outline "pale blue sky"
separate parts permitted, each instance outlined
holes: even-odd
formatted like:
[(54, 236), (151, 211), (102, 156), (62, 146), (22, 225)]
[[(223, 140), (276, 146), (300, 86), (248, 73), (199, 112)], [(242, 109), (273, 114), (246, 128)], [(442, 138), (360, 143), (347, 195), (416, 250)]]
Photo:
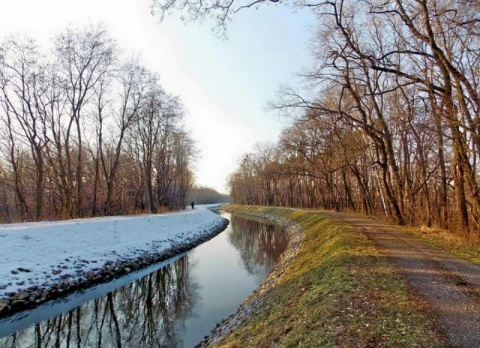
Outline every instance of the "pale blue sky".
[(188, 112), (184, 121), (201, 151), (196, 173), (197, 183), (226, 192), (225, 182), (227, 175), (235, 169), (237, 161), (243, 153), (251, 151), (256, 142), (276, 141), (286, 122), (273, 113), (265, 110), (266, 103), (275, 97), (281, 84), (295, 83), (295, 74), (305, 67), (309, 66), (311, 57), (308, 48), (308, 43), (314, 32), (314, 17), (307, 11), (293, 13), (291, 9), (280, 6), (269, 6), (258, 10), (252, 9), (241, 12), (235, 16), (229, 27), (227, 40), (221, 39), (212, 32), (212, 22), (182, 24), (177, 15), (170, 16), (162, 23), (158, 23), (158, 19), (150, 15), (150, 0), (0, 0), (0, 38), (19, 32), (38, 40), (42, 45), (49, 44), (49, 39), (68, 27), (81, 28), (91, 23), (103, 23), (120, 47), (128, 51), (140, 52), (145, 66), (159, 74), (161, 83), (167, 91), (180, 96)]

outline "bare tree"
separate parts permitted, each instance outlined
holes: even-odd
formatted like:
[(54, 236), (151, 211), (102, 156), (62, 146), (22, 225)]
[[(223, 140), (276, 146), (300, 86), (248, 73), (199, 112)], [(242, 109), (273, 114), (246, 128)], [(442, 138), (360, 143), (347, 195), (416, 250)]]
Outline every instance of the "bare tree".
[[(116, 75), (116, 82), (118, 83), (113, 85), (119, 89), (118, 95), (114, 95), (110, 100), (105, 97), (104, 84), (97, 84), (96, 93), (98, 100), (96, 114), (98, 118), (98, 126), (97, 130), (99, 154), (102, 172), (105, 179), (107, 191), (104, 211), (108, 216), (116, 212), (112, 205), (114, 187), (120, 163), (124, 140), (127, 132), (135, 123), (140, 114), (140, 110), (148, 94), (148, 90), (156, 83), (155, 77), (139, 64), (137, 59), (133, 58), (128, 62), (123, 65)], [(110, 114), (112, 125), (111, 125), (108, 139), (106, 139), (103, 131), (105, 119)], [(114, 106), (107, 109), (107, 116), (105, 114), (106, 103)]]
[[(6, 40), (2, 46), (2, 60), (0, 78), (1, 79), (3, 108), (5, 113), (5, 121), (8, 134), (10, 153), (10, 159), (16, 179), (17, 193), (23, 211), (27, 210), (24, 196), (28, 193), (21, 193), (21, 181), (18, 163), (16, 159), (16, 146), (20, 152), (25, 143), (30, 149), (35, 166), (35, 206), (34, 217), (37, 221), (43, 218), (43, 196), (45, 176), (45, 148), (49, 141), (46, 129), (45, 115), (43, 107), (48, 86), (46, 82), (46, 66), (38, 50), (35, 42), (26, 38), (17, 37)], [(24, 140), (16, 145), (15, 137)]]
[[(134, 213), (163, 206), (167, 209), (184, 208), (187, 189), (194, 182), (191, 168), (196, 152), (193, 141), (185, 131), (181, 121), (184, 111), (178, 97), (168, 95), (159, 84), (156, 76), (144, 68), (136, 57), (120, 64), (116, 46), (102, 27), (92, 27), (85, 30), (68, 30), (56, 38), (54, 55), (43, 55), (33, 40), (13, 36), (0, 45), (0, 118), (1, 126), (0, 187), (2, 218), (6, 221), (65, 218), (89, 215)], [(145, 204), (145, 195), (152, 199), (149, 204)]]
[[(75, 211), (71, 211), (72, 215), (83, 216), (83, 194), (82, 189), (83, 179), (83, 142), (82, 135), (83, 127), (82, 120), (83, 112), (93, 94), (95, 85), (112, 69), (116, 56), (116, 45), (108, 36), (104, 28), (100, 27), (93, 27), (85, 31), (76, 31), (68, 30), (56, 38), (55, 45), (58, 68), (67, 97), (69, 108), (69, 119), (66, 126), (64, 138), (65, 142), (65, 156), (67, 164), (67, 173), (69, 180), (69, 204), (75, 207)], [(76, 160), (74, 163), (71, 142), (75, 143)], [(71, 201), (73, 196), (75, 190), (76, 197), (75, 204)]]
[[(478, 179), (478, 128), (479, 122), (478, 69), (480, 37), (479, 3), (443, 0), (365, 1), (336, 0), (313, 3), (303, 2), (296, 5), (311, 8), (320, 19), (315, 51), (316, 65), (305, 76), (317, 90), (316, 96), (308, 98), (288, 89), (276, 107), (282, 110), (294, 108), (303, 111), (282, 139), (285, 151), (280, 161), (285, 181), (278, 187), (281, 204), (305, 204), (303, 197), (317, 194), (317, 200), (355, 209), (359, 205), (369, 212), (380, 210), (400, 223), (423, 223), (454, 227), (451, 219), (456, 217), (458, 229), (471, 230), (479, 227), (480, 189)], [(241, 184), (254, 187), (260, 173), (242, 163), (231, 179), (233, 189)], [(235, 191), (235, 199), (248, 200), (248, 188)], [(213, 1), (204, 7), (222, 8), (221, 4)], [(309, 187), (321, 187), (321, 195)], [(321, 132), (323, 126), (330, 132)], [(361, 193), (357, 202), (356, 191)], [(333, 145), (336, 151), (328, 150)]]

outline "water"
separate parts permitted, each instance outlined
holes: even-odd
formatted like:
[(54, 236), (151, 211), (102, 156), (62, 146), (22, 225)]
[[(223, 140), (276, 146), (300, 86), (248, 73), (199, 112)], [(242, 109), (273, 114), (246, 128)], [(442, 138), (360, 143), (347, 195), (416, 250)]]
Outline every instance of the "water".
[(65, 299), (42, 306), (35, 310), (22, 313), (7, 321), (0, 322), (0, 337), (0, 347), (111, 347), (194, 347), (223, 318), (233, 313), (244, 298), (257, 288), (285, 248), (288, 242), (287, 236), (282, 230), (269, 225), (233, 216), (221, 214), (230, 219), (230, 225), (221, 234), (191, 251), (178, 257), (170, 262), (163, 263), (103, 285), (72, 295)]

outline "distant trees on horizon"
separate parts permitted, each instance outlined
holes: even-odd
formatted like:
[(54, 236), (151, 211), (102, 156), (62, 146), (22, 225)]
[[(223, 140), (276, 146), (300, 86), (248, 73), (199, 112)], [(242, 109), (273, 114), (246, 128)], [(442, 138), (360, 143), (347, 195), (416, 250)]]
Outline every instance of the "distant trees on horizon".
[(184, 110), (178, 97), (167, 93), (162, 87), (156, 74), (148, 70), (135, 57), (125, 58), (103, 27), (99, 26), (81, 30), (67, 30), (55, 37), (51, 54), (44, 53), (34, 40), (18, 36), (5, 38), (0, 48), (0, 221), (4, 222), (70, 218), (143, 212), (147, 213), (186, 207), (186, 191), (194, 183), (191, 168), (197, 152), (193, 141), (182, 125)]
[(195, 202), (195, 204), (205, 204), (226, 203), (230, 203), (230, 197), (228, 194), (224, 194), (220, 193), (214, 189), (209, 187), (202, 186), (198, 186), (194, 185), (188, 192), (187, 197), (187, 202)]

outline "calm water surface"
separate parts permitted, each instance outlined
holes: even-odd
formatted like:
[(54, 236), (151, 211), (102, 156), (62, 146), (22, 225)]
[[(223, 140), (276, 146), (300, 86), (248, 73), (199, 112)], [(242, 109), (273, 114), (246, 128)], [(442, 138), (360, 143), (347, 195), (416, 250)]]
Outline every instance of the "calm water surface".
[(164, 263), (137, 273), (71, 296), (66, 299), (42, 306), (35, 310), (20, 314), (8, 321), (0, 322), (0, 347), (22, 348), (29, 347), (194, 347), (223, 318), (233, 313), (244, 298), (257, 288), (285, 248), (289, 240), (283, 230), (272, 226), (222, 213), (223, 217), (230, 218), (230, 224), (225, 231), (209, 241), (169, 263)]

